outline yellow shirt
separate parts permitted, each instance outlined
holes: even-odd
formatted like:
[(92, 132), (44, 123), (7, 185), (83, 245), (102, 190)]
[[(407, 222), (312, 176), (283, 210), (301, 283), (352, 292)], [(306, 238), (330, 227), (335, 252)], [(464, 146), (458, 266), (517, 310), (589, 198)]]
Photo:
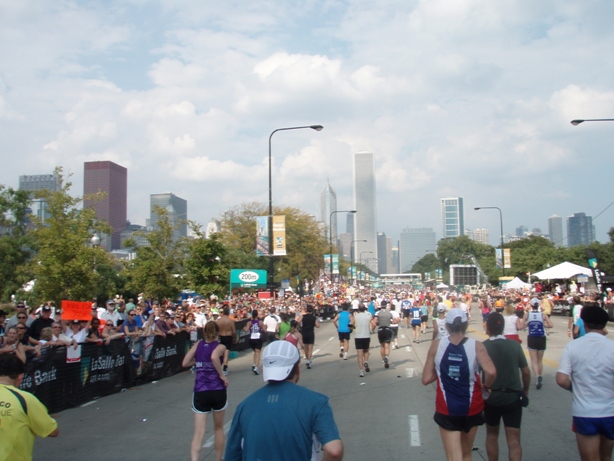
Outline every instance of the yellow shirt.
[[(36, 436), (46, 437), (57, 429), (57, 422), (49, 416), (46, 408), (34, 395), (10, 385), (0, 384), (0, 461), (30, 461), (32, 457), (33, 444)], [(23, 407), (22, 401), (27, 409), (27, 414)], [(15, 394), (22, 396), (21, 401)]]

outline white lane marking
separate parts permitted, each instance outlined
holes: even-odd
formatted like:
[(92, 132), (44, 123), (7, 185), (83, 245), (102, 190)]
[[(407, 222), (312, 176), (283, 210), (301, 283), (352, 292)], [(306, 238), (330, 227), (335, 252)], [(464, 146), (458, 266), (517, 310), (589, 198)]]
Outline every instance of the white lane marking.
[(404, 339), (407, 337), (403, 334), (399, 335), (402, 336), (400, 337)]
[(334, 339), (334, 335), (333, 337), (329, 338), (329, 342), (330, 341)]
[(420, 434), (419, 427), (418, 415), (409, 415), (409, 425), (410, 443), (410, 447), (421, 446)]
[[(211, 436), (206, 442), (203, 446), (203, 448), (208, 448), (214, 445), (214, 436)], [(228, 432), (232, 423), (232, 420), (230, 421), (224, 425), (224, 434), (225, 436)]]
[(85, 403), (80, 406), (81, 408), (82, 406), (82, 408), (90, 405), (94, 403), (95, 403), (95, 401), (92, 401)]
[(407, 352), (411, 352), (411, 346), (406, 346), (406, 348), (405, 348)]
[(408, 378), (412, 378), (414, 375), (414, 368), (406, 368), (406, 375)]
[(313, 350), (312, 357), (316, 355), (317, 355), (320, 350), (321, 349), (318, 349), (314, 351)]

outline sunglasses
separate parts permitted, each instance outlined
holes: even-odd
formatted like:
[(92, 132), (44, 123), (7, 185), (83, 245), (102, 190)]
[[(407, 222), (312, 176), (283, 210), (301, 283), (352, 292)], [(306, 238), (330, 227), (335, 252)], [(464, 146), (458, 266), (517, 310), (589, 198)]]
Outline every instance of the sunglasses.
[(25, 316), (19, 316), (16, 318), (21, 319), (27, 319), (27, 317)]
[(24, 327), (16, 327), (17, 330), (26, 330), (26, 328)]
[(128, 316), (133, 316), (133, 317), (137, 315), (135, 314), (128, 314)]

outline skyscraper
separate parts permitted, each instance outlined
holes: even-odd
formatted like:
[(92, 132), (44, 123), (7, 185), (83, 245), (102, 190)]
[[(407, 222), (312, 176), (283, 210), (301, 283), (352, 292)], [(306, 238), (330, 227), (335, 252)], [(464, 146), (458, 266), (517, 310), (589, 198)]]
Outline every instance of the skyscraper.
[[(368, 258), (368, 264), (366, 264), (372, 271), (377, 272), (377, 260), (378, 256), (377, 247), (376, 220), (376, 188), (375, 173), (374, 154), (369, 152), (358, 152), (354, 154), (353, 174), (354, 182), (354, 198), (356, 214), (353, 214), (355, 226), (354, 229), (354, 240), (366, 240), (366, 242), (356, 242), (354, 248), (355, 261), (362, 259), (363, 262)], [(362, 253), (366, 255), (362, 258)]]
[(377, 273), (380, 274), (388, 273), (387, 268), (389, 263), (388, 256), (388, 248), (390, 248), (390, 238), (385, 236), (387, 235), (383, 233), (377, 233), (377, 248), (378, 254), (377, 269)]
[(441, 198), (443, 230), (443, 238), (452, 238), (464, 235), (464, 217), (463, 198), (460, 197)]
[(528, 228), (526, 226), (522, 225), (521, 225), (515, 229), (515, 235), (518, 237), (523, 237), (528, 232)]
[(552, 215), (548, 220), (549, 238), (552, 243), (557, 247), (564, 246), (563, 227), (563, 222), (562, 217), (556, 215)]
[(594, 241), (594, 231), (592, 221), (592, 217), (584, 215), (586, 213), (575, 213), (567, 218), (567, 226), (568, 246), (572, 247), (580, 245), (588, 245)]
[(41, 190), (48, 190), (52, 192), (56, 192), (61, 189), (62, 185), (61, 178), (56, 174), (45, 174), (41, 175), (23, 175), (19, 177), (19, 190), (30, 191), (29, 195), (31, 202), (29, 208), (29, 212), (37, 217), (41, 222), (45, 222), (49, 214), (47, 210), (47, 201), (44, 199), (34, 197), (34, 192)]
[(429, 253), (435, 254), (436, 250), (436, 235), (432, 228), (407, 228), (402, 230), (400, 235), (399, 250), (399, 257), (400, 273), (404, 273), (410, 271), (414, 264)]
[(187, 201), (171, 193), (163, 193), (161, 194), (151, 194), (150, 199), (150, 226), (155, 229), (157, 229), (158, 216), (154, 211), (154, 206), (158, 206), (168, 211), (169, 224), (177, 227), (173, 233), (173, 239), (177, 240), (182, 237), (187, 237)]
[(127, 169), (110, 161), (84, 162), (84, 196), (104, 191), (105, 196), (101, 201), (84, 200), (84, 208), (92, 207), (95, 211), (97, 219), (105, 221), (111, 226), (112, 232), (110, 241), (103, 236), (100, 244), (108, 250), (121, 249), (121, 231), (126, 227), (127, 217)]
[(489, 233), (488, 229), (480, 228), (479, 229), (475, 229), (473, 232), (473, 240), (480, 243), (488, 245), (490, 244), (489, 239)]
[(328, 239), (328, 235), (332, 235), (334, 244), (338, 234), (337, 218), (338, 214), (336, 213), (332, 215), (332, 222), (331, 219), (331, 213), (337, 211), (337, 201), (336, 194), (330, 185), (329, 181), (322, 190), (320, 196), (320, 221), (324, 223), (327, 231), (327, 241)]
[(354, 235), (354, 214), (352, 213), (348, 213), (346, 219), (346, 233), (350, 234), (353, 241)]

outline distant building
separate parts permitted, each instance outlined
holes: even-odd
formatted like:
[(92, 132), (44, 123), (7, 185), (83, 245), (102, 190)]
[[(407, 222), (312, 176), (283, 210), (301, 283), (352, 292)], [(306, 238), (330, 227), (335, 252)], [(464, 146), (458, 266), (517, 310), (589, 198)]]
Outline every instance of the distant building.
[(338, 235), (338, 249), (342, 257), (348, 261), (350, 261), (351, 257), (351, 250), (352, 234), (348, 233), (342, 233)]
[(572, 247), (580, 245), (588, 245), (594, 241), (594, 230), (592, 222), (592, 217), (588, 216), (584, 213), (576, 213), (567, 218), (567, 226), (568, 246)]
[(332, 222), (330, 214), (337, 211), (337, 201), (336, 194), (330, 185), (329, 181), (322, 190), (320, 196), (320, 221), (324, 223), (327, 233), (327, 240), (332, 234), (333, 244), (338, 234), (338, 228), (337, 223), (338, 217), (338, 213), (332, 214)]
[(441, 199), (443, 230), (443, 238), (452, 238), (464, 235), (464, 218), (463, 197), (450, 197)]
[(208, 239), (215, 233), (217, 233), (221, 231), (221, 221), (212, 218), (207, 225), (206, 229), (205, 230), (205, 238)]
[(489, 239), (489, 233), (488, 229), (480, 228), (479, 229), (475, 229), (473, 232), (473, 237), (472, 239), (477, 242), (487, 245), (489, 245), (490, 244)]
[(528, 232), (528, 228), (522, 224), (515, 229), (515, 236), (520, 237), (524, 237), (527, 232)]
[(351, 234), (353, 240), (354, 234), (354, 222), (355, 214), (349, 213), (346, 218), (346, 233)]
[(152, 228), (156, 229), (157, 227), (158, 218), (154, 211), (154, 206), (158, 206), (167, 210), (170, 224), (176, 228), (173, 233), (173, 239), (176, 241), (183, 237), (187, 237), (187, 201), (171, 193), (163, 193), (161, 194), (151, 194), (150, 199), (150, 224)]
[(559, 247), (564, 246), (563, 225), (563, 218), (557, 215), (553, 215), (548, 219), (549, 239), (555, 246)]
[(48, 190), (52, 192), (58, 192), (62, 187), (62, 181), (59, 175), (55, 174), (45, 174), (41, 175), (23, 175), (19, 177), (19, 190), (28, 191), (31, 202), (27, 213), (35, 215), (43, 224), (49, 216), (47, 200), (34, 197), (34, 192), (42, 190)]
[(407, 228), (401, 231), (399, 246), (399, 257), (400, 273), (404, 273), (410, 271), (414, 264), (429, 253), (435, 254), (436, 250), (436, 235), (432, 228)]
[(541, 228), (533, 228), (530, 233), (531, 235), (536, 236), (541, 236), (542, 234), (542, 232)]
[(387, 237), (385, 233), (381, 232), (382, 233), (377, 233), (377, 249), (379, 257), (377, 263), (377, 273), (382, 274), (387, 273), (388, 259), (388, 249), (390, 244), (391, 238)]
[(400, 273), (399, 264), (399, 244), (397, 241), (397, 246), (393, 246), (391, 249), (392, 259), (392, 267), (390, 271), (387, 273), (394, 273), (392, 274)]
[(144, 236), (140, 236), (134, 235), (136, 231), (148, 232), (153, 229), (140, 225), (132, 224), (128, 221), (124, 230), (122, 230), (120, 234), (121, 244), (121, 249), (124, 251), (125, 247), (124, 243), (126, 239), (131, 238), (135, 241), (137, 247), (149, 246), (149, 242)]
[(84, 200), (84, 208), (94, 208), (98, 220), (105, 221), (112, 227), (111, 239), (101, 236), (101, 246), (108, 250), (121, 249), (121, 231), (125, 228), (127, 219), (127, 169), (110, 161), (84, 162), (84, 196), (104, 192), (105, 196), (101, 201)]
[(355, 226), (354, 227), (355, 253), (355, 260), (360, 261), (362, 254), (369, 254), (363, 260), (368, 258), (368, 268), (374, 272), (377, 272), (377, 262), (378, 256), (377, 247), (376, 220), (377, 216), (376, 209), (376, 188), (374, 154), (370, 152), (358, 152), (354, 154), (353, 170), (354, 188), (354, 198), (356, 214), (353, 214)]

